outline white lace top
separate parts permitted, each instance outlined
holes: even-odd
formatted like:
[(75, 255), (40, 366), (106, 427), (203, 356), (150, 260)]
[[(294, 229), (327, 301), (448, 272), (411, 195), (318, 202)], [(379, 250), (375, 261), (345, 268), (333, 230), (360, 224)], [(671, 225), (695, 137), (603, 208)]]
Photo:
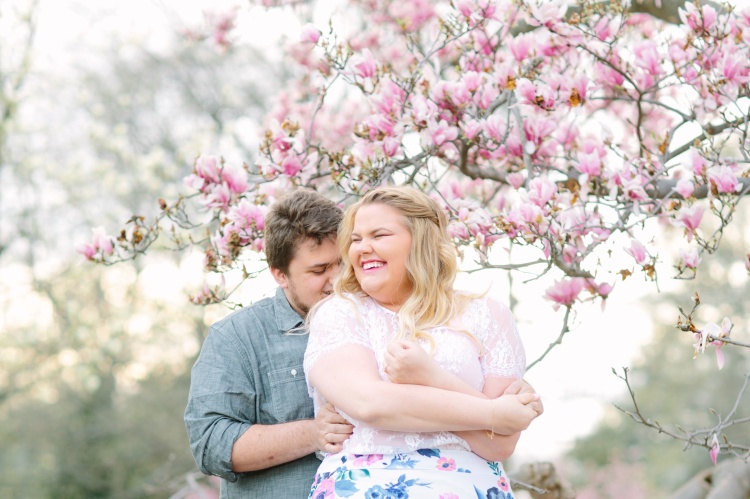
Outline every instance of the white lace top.
[[(486, 377), (522, 378), (525, 368), (525, 355), (513, 315), (507, 307), (487, 297), (471, 300), (463, 313), (452, 322), (450, 327), (437, 327), (429, 331), (435, 342), (433, 357), (444, 369), (456, 375), (481, 392)], [(381, 379), (390, 382), (383, 370), (386, 347), (398, 327), (397, 314), (383, 307), (370, 298), (347, 295), (348, 299), (337, 296), (331, 297), (316, 310), (310, 322), (310, 334), (304, 360), (304, 371), (309, 372), (323, 354), (327, 354), (342, 346), (354, 344), (364, 346), (373, 352)], [(404, 432), (380, 430), (367, 426), (342, 413), (355, 426), (353, 434), (344, 444), (344, 451), (356, 454), (380, 454), (409, 452), (424, 448), (435, 448), (459, 450), (471, 450), (465, 440), (450, 432)], [(308, 390), (314, 402), (316, 413), (319, 407), (325, 404), (325, 400), (315, 387), (308, 384)], [(458, 330), (473, 332), (479, 343)], [(425, 340), (420, 345), (428, 351), (429, 346)]]

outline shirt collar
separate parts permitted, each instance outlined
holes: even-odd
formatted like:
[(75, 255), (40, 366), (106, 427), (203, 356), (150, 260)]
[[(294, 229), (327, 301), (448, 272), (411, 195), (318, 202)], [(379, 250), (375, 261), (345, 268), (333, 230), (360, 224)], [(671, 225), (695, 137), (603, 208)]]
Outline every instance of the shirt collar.
[(290, 305), (282, 287), (278, 287), (274, 299), (274, 305), (277, 327), (280, 332), (285, 333), (298, 328), (303, 324), (304, 320)]

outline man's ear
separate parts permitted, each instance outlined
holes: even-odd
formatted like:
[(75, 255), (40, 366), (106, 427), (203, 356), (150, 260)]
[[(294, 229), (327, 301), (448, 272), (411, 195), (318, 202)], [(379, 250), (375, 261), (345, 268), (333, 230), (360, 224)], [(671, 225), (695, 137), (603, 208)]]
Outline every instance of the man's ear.
[(288, 279), (285, 273), (279, 269), (270, 267), (270, 271), (277, 284), (284, 289), (288, 289)]

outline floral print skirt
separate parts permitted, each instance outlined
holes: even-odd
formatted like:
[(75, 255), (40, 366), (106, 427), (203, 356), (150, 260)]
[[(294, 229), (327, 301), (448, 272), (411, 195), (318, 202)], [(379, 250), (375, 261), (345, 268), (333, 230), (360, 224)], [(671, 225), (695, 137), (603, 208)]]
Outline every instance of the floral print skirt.
[(484, 460), (472, 452), (458, 450), (422, 449), (415, 452), (399, 454), (374, 454), (362, 455), (341, 453), (327, 456), (318, 468), (309, 498), (314, 499), (342, 498), (373, 499), (514, 499), (510, 484), (501, 463)]

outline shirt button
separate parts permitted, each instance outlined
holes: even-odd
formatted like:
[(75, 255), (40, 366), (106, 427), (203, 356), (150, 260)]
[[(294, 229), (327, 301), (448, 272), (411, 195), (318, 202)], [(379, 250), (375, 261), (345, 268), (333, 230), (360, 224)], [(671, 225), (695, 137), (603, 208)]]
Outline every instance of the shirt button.
[(292, 369), (291, 372), (292, 376), (296, 377), (297, 374), (297, 370), (296, 369)]

